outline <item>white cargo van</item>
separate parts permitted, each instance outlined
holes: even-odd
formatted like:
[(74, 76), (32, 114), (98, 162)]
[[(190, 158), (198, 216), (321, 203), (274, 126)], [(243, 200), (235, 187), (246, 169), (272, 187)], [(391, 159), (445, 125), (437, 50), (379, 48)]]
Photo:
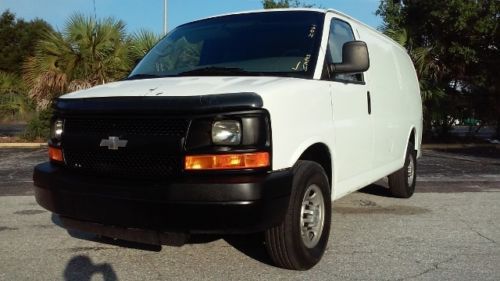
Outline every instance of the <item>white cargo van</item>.
[(35, 167), (34, 176), (36, 198), (40, 205), (59, 215), (65, 226), (106, 236), (155, 244), (182, 244), (189, 233), (265, 233), (265, 245), (273, 261), (280, 267), (303, 270), (313, 267), (322, 257), (328, 241), (331, 218), (331, 202), (387, 176), (391, 192), (395, 197), (408, 198), (414, 193), (417, 158), (421, 152), (422, 110), (418, 82), (412, 62), (403, 48), (375, 30), (337, 11), (313, 9), (288, 9), (245, 12), (204, 19), (179, 26), (159, 42), (142, 60), (125, 80), (65, 95), (55, 101), (52, 134), (49, 144), (50, 161)]

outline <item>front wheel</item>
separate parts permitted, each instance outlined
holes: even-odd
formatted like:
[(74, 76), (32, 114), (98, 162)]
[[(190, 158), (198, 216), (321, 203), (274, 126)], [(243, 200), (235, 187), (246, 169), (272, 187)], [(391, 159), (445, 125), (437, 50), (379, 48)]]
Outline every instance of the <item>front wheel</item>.
[(410, 142), (408, 145), (404, 166), (399, 170), (390, 175), (389, 176), (389, 189), (391, 193), (394, 197), (401, 198), (408, 198), (412, 196), (415, 190), (416, 180), (416, 172), (417, 168), (416, 153), (413, 143)]
[(280, 225), (267, 230), (265, 234), (266, 248), (270, 256), (276, 265), (283, 268), (298, 270), (306, 270), (318, 263), (325, 251), (329, 237), (331, 214), (331, 204), (330, 189), (327, 177), (324, 170), (319, 164), (309, 161), (298, 161), (293, 170), (294, 173), (290, 201), (285, 218)]

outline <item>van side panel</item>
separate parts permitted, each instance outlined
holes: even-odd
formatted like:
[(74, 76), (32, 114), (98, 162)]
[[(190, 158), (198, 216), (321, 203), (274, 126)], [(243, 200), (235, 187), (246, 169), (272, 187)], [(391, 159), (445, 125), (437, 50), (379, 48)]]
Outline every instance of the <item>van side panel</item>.
[[(407, 114), (408, 120), (413, 126), (415, 130), (415, 142), (414, 144), (415, 148), (418, 152), (417, 156), (420, 157), (421, 153), (421, 147), (423, 126), (422, 103), (419, 84), (415, 69), (413, 63), (409, 57), (406, 53), (398, 52), (399, 59), (398, 61), (401, 65), (401, 71), (403, 79), (403, 84), (405, 88), (404, 92), (406, 95), (405, 102), (407, 103), (403, 106), (407, 109)], [(408, 138), (411, 134), (411, 131), (407, 132)]]
[(371, 164), (376, 167), (395, 160), (399, 155), (396, 154), (396, 147), (402, 146), (402, 126), (400, 117), (403, 113), (401, 106), (403, 99), (397, 64), (393, 55), (394, 47), (381, 40), (377, 35), (360, 28), (359, 31), (361, 39), (367, 43), (370, 57), (370, 68), (365, 74), (366, 79), (370, 93), (372, 109), (372, 122), (374, 129), (374, 158)]
[[(413, 64), (403, 48), (380, 33), (353, 20), (336, 14), (335, 16), (350, 23), (354, 30), (357, 38), (367, 43), (370, 55), (370, 68), (365, 74), (366, 88), (370, 91), (372, 111), (371, 117), (374, 131), (373, 158), (365, 160), (371, 161), (371, 169), (361, 174), (357, 174), (344, 179), (339, 178), (339, 165), (350, 165), (340, 161), (336, 152), (340, 149), (354, 149), (350, 147), (339, 147), (335, 140), (336, 132), (332, 116), (337, 114), (331, 110), (334, 101), (328, 92), (331, 82), (319, 80), (321, 68), (316, 69), (315, 80), (307, 81), (292, 79), (285, 81), (274, 89), (267, 89), (263, 92), (259, 91), (264, 100), (264, 107), (270, 111), (273, 131), (273, 142), (273, 171), (292, 167), (306, 148), (315, 143), (323, 143), (330, 148), (332, 160), (332, 199), (337, 199), (351, 192), (361, 188), (403, 167), (408, 138), (414, 128), (417, 141), (416, 148), (420, 148), (422, 122), (420, 92)], [(324, 50), (318, 60), (319, 66), (324, 59)]]
[[(367, 81), (371, 95), (373, 124), (374, 124), (374, 151), (373, 168), (378, 169), (385, 166), (380, 172), (387, 175), (402, 167), (404, 163), (405, 154), (409, 136), (412, 128), (416, 128), (416, 135), (421, 138), (421, 103), (418, 82), (412, 62), (404, 49), (393, 41), (373, 30), (362, 25), (356, 25), (362, 41), (367, 42), (370, 55), (370, 69), (366, 72)], [(415, 145), (420, 147), (420, 141)]]
[[(333, 17), (346, 21), (352, 26), (357, 40), (365, 41), (368, 46), (370, 57), (370, 69), (364, 74), (366, 85), (366, 90), (370, 91), (371, 113), (369, 122), (373, 129), (374, 139), (372, 143), (366, 142), (364, 144), (372, 147), (373, 157), (364, 158), (369, 162), (370, 168), (363, 172), (343, 177), (342, 168), (349, 167), (350, 163), (346, 163), (346, 159), (339, 159), (338, 151), (353, 151), (354, 147), (343, 145), (335, 140), (340, 131), (336, 130), (335, 121), (342, 112), (333, 108), (333, 125), (322, 122), (321, 128), (330, 128), (330, 133), (322, 134), (314, 133), (315, 139), (305, 139), (305, 135), (297, 135), (293, 138), (288, 138), (292, 143), (280, 143), (292, 150), (291, 144), (302, 139), (300, 147), (307, 147), (307, 143), (321, 140), (329, 146), (332, 158), (333, 186), (332, 199), (337, 199), (374, 182), (388, 175), (401, 168), (404, 164), (405, 154), (409, 136), (414, 128), (416, 137), (416, 149), (420, 149), (421, 127), (421, 103), (418, 82), (413, 65), (405, 49), (384, 35), (361, 23), (351, 18), (335, 12), (327, 14), (325, 25)], [(318, 67), (324, 59), (324, 52), (321, 52), (315, 75), (315, 80), (320, 78), (322, 68)], [(293, 153), (288, 165), (293, 164), (301, 153), (298, 149)], [(274, 143), (275, 152), (287, 153), (284, 148)], [(339, 102), (338, 97), (332, 96), (332, 106)], [(275, 155), (276, 164), (281, 163), (281, 156)], [(324, 34), (322, 49), (326, 47)], [(362, 108), (363, 113), (367, 108)], [(319, 79), (317, 83), (323, 83)]]

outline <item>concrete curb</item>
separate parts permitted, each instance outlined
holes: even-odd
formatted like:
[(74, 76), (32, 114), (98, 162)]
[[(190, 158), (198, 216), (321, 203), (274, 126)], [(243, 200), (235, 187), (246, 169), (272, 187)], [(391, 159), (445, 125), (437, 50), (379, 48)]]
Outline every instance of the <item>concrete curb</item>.
[(424, 149), (451, 149), (470, 148), (493, 148), (500, 149), (500, 144), (423, 144), (422, 147)]
[(0, 143), (0, 148), (44, 148), (48, 146), (48, 144), (46, 143)]

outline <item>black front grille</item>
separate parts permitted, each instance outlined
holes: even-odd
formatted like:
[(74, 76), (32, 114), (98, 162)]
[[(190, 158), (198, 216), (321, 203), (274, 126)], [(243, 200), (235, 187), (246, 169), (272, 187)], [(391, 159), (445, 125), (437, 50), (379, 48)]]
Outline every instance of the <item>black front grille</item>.
[[(189, 120), (179, 119), (76, 119), (67, 118), (64, 124), (64, 133), (62, 142), (64, 157), (67, 167), (75, 171), (86, 174), (100, 176), (126, 178), (171, 178), (180, 174), (182, 162), (180, 153), (182, 138), (184, 138), (189, 124)], [(115, 136), (127, 141), (126, 147), (121, 147), (115, 150), (100, 146), (101, 141), (111, 136)]]
[(187, 120), (179, 119), (69, 119), (65, 121), (65, 133), (71, 134), (85, 132), (93, 133), (99, 135), (105, 135), (115, 132), (119, 132), (128, 135), (153, 136), (170, 136), (181, 137), (185, 135), (187, 128)]
[(179, 173), (180, 169), (180, 160), (175, 156), (140, 152), (120, 151), (103, 150), (97, 151), (78, 151), (65, 149), (64, 154), (65, 160), (69, 168), (82, 172), (86, 174), (109, 176), (113, 176), (123, 178), (161, 178), (172, 177)]

